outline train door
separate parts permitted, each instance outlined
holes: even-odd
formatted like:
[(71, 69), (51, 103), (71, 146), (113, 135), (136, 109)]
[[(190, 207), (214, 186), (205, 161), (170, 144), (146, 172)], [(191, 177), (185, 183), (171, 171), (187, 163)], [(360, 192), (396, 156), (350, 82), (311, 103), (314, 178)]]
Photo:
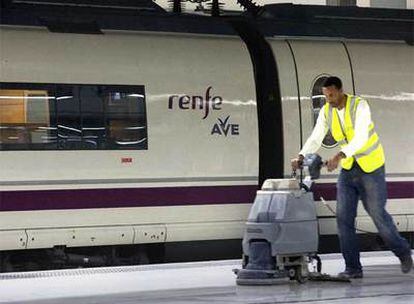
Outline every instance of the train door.
[[(291, 52), (295, 66), (296, 82), (298, 99), (300, 99), (299, 108), (301, 122), (300, 139), (302, 147), (311, 133), (321, 108), (325, 103), (325, 99), (322, 93), (322, 86), (325, 79), (330, 76), (337, 76), (342, 79), (344, 91), (351, 94), (354, 94), (354, 85), (353, 81), (352, 68), (347, 51), (344, 44), (338, 41), (308, 40), (285, 40)], [(324, 160), (333, 156), (339, 149), (337, 144), (329, 132), (323, 140), (322, 148), (318, 152)]]
[(274, 38), (267, 38), (272, 50), (277, 63), (277, 67), (281, 99), (282, 122), (284, 150), (284, 177), (290, 177), (292, 173), (290, 161), (300, 150), (300, 137), (301, 123), (297, 81), (295, 70), (295, 63), (288, 45), (285, 40)]

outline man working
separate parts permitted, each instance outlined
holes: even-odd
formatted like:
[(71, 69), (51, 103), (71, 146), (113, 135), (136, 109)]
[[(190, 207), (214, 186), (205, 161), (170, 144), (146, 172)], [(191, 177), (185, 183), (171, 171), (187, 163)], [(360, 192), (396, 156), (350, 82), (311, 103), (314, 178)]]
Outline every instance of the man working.
[(297, 170), (301, 166), (304, 156), (309, 153), (314, 153), (319, 149), (328, 129), (334, 138), (341, 146), (341, 151), (327, 161), (328, 172), (335, 170), (340, 162), (342, 167), (337, 184), (337, 209), (336, 214), (339, 240), (346, 267), (339, 275), (348, 278), (362, 278), (363, 275), (355, 226), (355, 220), (357, 213), (358, 200), (361, 199), (364, 207), (376, 226), (380, 235), (386, 244), (400, 260), (402, 272), (407, 273), (412, 269), (413, 265), (410, 246), (406, 240), (400, 236), (391, 216), (385, 209), (387, 197), (384, 163), (384, 152), (378, 136), (374, 128), (368, 103), (359, 97), (345, 94), (342, 89), (342, 81), (337, 77), (328, 77), (323, 86), (323, 92), (327, 102), (320, 111), (317, 122), (311, 135), (306, 142), (298, 157), (291, 161), (293, 169)]

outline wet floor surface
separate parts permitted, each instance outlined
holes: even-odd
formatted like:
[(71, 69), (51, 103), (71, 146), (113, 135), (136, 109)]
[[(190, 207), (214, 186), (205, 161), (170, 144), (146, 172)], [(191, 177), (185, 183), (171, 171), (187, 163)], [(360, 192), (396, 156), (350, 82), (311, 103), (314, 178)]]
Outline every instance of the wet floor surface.
[[(154, 303), (168, 303), (172, 304), (185, 303), (238, 303), (242, 304), (253, 303), (325, 303), (342, 304), (346, 303), (387, 304), (414, 303), (414, 271), (408, 274), (402, 274), (397, 259), (388, 252), (362, 253), (362, 263), (364, 267), (364, 278), (350, 281), (352, 283), (336, 282), (309, 282), (302, 284), (284, 279), (272, 286), (237, 286), (231, 269), (239, 267), (240, 260), (192, 263), (155, 265), (55, 271), (12, 274), (0, 274), (0, 303), (43, 303), (47, 304), (58, 303), (62, 304), (93, 303), (111, 304)], [(340, 255), (322, 255), (323, 272), (333, 274), (342, 270), (343, 264)]]

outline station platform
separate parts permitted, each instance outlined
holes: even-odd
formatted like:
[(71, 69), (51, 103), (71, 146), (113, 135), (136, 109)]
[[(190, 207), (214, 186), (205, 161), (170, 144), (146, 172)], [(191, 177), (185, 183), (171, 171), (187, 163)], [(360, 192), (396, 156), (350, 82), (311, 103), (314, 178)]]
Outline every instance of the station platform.
[[(407, 274), (401, 274), (399, 260), (389, 252), (363, 252), (361, 261), (364, 267), (364, 278), (355, 280), (350, 283), (340, 282), (316, 282), (310, 281), (303, 284), (283, 279), (280, 284), (269, 286), (237, 286), (232, 269), (241, 267), (241, 260), (235, 260), (169, 264), (62, 270), (33, 272), (7, 273), (0, 274), (0, 303), (42, 303), (49, 304), (56, 303), (65, 304), (90, 303), (121, 304), (144, 303), (148, 304), (155, 303), (204, 303), (242, 304), (253, 303), (265, 304), (276, 303), (308, 303), (319, 304), (323, 303), (342, 304), (349, 303), (380, 304), (391, 303), (395, 304), (414, 303), (414, 270)], [(323, 273), (336, 274), (344, 269), (342, 257), (338, 254), (321, 255)]]

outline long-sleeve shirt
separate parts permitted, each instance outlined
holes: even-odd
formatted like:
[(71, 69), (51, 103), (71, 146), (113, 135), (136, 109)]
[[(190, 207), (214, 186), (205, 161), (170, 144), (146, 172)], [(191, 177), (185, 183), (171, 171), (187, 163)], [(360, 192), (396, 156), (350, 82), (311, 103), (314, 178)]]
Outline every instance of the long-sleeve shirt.
[[(365, 100), (361, 99), (357, 107), (354, 129), (354, 136), (350, 142), (340, 150), (348, 157), (351, 157), (366, 144), (368, 137), (369, 126), (371, 123), (371, 114), (369, 106)], [(322, 109), (319, 113), (317, 121), (311, 135), (306, 142), (299, 154), (304, 155), (311, 153), (315, 153), (320, 147), (325, 136), (329, 129), (324, 112)], [(344, 125), (345, 108), (340, 109), (342, 110), (334, 109), (337, 112), (342, 125)]]

